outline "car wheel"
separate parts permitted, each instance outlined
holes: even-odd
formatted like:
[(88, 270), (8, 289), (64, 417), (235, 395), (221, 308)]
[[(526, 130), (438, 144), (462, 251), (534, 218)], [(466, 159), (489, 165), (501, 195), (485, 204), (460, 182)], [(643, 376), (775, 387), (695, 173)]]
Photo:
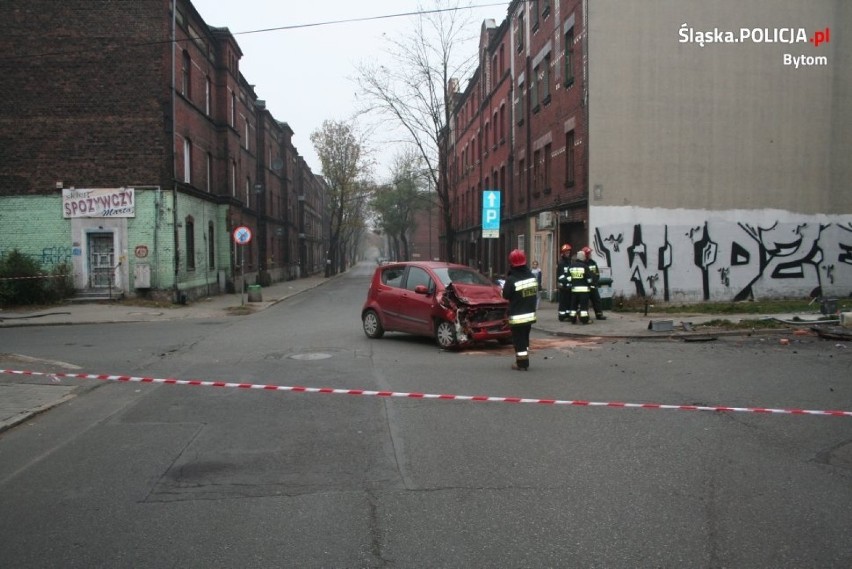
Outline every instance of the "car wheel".
[(441, 348), (450, 349), (457, 346), (457, 339), (454, 325), (447, 321), (443, 320), (438, 322), (436, 329), (436, 341)]
[(376, 312), (372, 310), (368, 310), (364, 314), (362, 318), (364, 333), (370, 338), (376, 339), (381, 338), (384, 334), (384, 328), (383, 328)]

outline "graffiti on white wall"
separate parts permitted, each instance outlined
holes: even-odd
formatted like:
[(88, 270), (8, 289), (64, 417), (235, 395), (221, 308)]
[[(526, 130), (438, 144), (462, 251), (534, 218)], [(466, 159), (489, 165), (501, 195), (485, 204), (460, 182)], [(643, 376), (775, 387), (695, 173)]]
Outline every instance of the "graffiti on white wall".
[(611, 269), (615, 288), (627, 296), (656, 297), (668, 301), (677, 298), (685, 300), (745, 300), (760, 297), (848, 295), (852, 292), (852, 223), (779, 222), (764, 225), (724, 221), (708, 222), (696, 226), (636, 224), (596, 227), (594, 238), (596, 251)]

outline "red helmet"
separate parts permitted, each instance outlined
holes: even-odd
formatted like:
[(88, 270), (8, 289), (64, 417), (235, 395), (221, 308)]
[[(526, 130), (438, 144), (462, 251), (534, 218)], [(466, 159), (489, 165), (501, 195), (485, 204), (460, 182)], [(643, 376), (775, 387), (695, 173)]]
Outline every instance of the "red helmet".
[(569, 253), (572, 251), (572, 247), (570, 244), (566, 243), (565, 244), (564, 243), (559, 251), (563, 254)]
[(591, 256), (592, 251), (590, 247), (586, 246), (582, 248), (582, 252), (586, 255), (587, 259), (592, 257)]
[(510, 253), (508, 258), (509, 262), (512, 267), (517, 267), (526, 265), (526, 257), (524, 252), (518, 249), (513, 249)]

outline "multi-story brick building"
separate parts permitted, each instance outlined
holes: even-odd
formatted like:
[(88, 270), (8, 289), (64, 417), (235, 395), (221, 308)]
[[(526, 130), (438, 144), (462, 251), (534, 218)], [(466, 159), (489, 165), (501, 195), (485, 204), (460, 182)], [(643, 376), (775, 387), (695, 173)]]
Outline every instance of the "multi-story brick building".
[[(147, 291), (181, 300), (223, 291), (236, 284), (286, 279), (321, 270), (323, 184), (306, 165), (292, 144), (292, 129), (285, 123), (277, 121), (240, 71), (241, 48), (227, 28), (210, 28), (188, 0), (141, 0), (121, 3), (72, 0), (60, 3), (38, 0), (22, 4), (3, 4), (0, 13), (0, 85), (6, 95), (0, 113), (0, 227), (0, 252), (16, 248), (37, 257), (47, 266), (65, 261), (73, 267), (75, 284), (79, 289), (109, 287), (125, 294)], [(235, 244), (232, 233), (239, 226), (249, 227), (253, 237), (246, 245)]]
[[(852, 290), (852, 172), (850, 125), (852, 110), (852, 79), (849, 50), (842, 51), (845, 30), (852, 28), (852, 8), (829, 0), (778, 5), (770, 0), (737, 3), (736, 11), (700, 0), (688, 0), (664, 7), (603, 0), (512, 0), (501, 26), (486, 20), (480, 45), (480, 65), (456, 100), (447, 139), (452, 158), (451, 191), (460, 233), (458, 259), (483, 269), (493, 264), (503, 271), (508, 250), (519, 246), (542, 265), (545, 288), (554, 289), (553, 271), (560, 242), (592, 246), (599, 264), (611, 271), (616, 292), (665, 300), (742, 299), (758, 296), (849, 295)], [(497, 256), (489, 258), (480, 221), (482, 189), (501, 189), (502, 207)], [(512, 104), (507, 148), (493, 146), (494, 103), (507, 95)], [(492, 80), (503, 52), (509, 57), (506, 83)], [(508, 176), (501, 177), (504, 156)]]
[[(464, 92), (454, 94), (454, 109), (448, 134), (449, 150), (449, 177), (452, 190), (453, 218), (457, 233), (455, 258), (478, 268), (485, 273), (493, 273), (499, 265), (499, 251), (505, 249), (505, 234), (498, 239), (483, 237), (481, 222), (482, 198), (484, 190), (506, 189), (511, 193), (512, 186), (506, 186), (511, 176), (511, 101), (512, 93), (510, 44), (505, 21), (499, 28), (493, 20), (486, 20), (482, 26), (479, 44), (479, 67), (468, 83)], [(507, 225), (516, 220), (515, 208), (509, 196), (504, 211)]]

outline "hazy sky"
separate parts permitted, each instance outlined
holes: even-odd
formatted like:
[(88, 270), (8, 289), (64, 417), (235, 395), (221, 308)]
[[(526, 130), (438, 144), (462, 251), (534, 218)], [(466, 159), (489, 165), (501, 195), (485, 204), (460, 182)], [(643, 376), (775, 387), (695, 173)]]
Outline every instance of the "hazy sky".
[[(281, 0), (192, 0), (207, 25), (230, 28), (244, 53), (239, 69), (276, 119), (288, 123), (294, 132), (294, 144), (315, 173), (320, 173), (321, 169), (309, 137), (326, 119), (347, 120), (357, 109), (355, 74), (355, 65), (365, 61), (388, 61), (387, 46), (382, 34), (410, 35), (416, 16), (410, 16), (252, 33), (247, 32), (280, 27), (417, 12), (421, 6), (427, 10), (435, 8), (434, 0), (374, 0), (359, 2), (348, 0), (303, 1)], [(499, 24), (504, 19), (508, 3), (491, 0), (470, 0), (470, 36), (474, 38), (465, 54), (476, 54), (478, 37), (483, 20), (491, 18)], [(377, 176), (384, 174), (393, 150), (380, 148), (377, 152)]]

